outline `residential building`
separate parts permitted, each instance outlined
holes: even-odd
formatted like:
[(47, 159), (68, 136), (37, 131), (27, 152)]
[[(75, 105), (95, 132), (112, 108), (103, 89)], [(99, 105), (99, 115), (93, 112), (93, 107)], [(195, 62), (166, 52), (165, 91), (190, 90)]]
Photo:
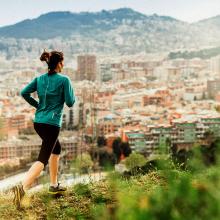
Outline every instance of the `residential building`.
[(83, 80), (95, 81), (96, 79), (96, 73), (97, 69), (96, 60), (96, 56), (94, 55), (81, 55), (77, 57), (77, 75), (76, 80), (80, 81)]

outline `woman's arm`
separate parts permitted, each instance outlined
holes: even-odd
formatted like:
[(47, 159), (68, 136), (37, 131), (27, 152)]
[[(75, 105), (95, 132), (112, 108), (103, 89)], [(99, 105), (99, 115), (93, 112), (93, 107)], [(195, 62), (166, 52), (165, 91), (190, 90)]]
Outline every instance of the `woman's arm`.
[(73, 87), (72, 87), (70, 79), (67, 76), (64, 82), (64, 94), (65, 102), (68, 107), (72, 107), (75, 102), (75, 97)]
[(33, 98), (32, 98), (30, 94), (36, 91), (37, 89), (37, 78), (35, 78), (32, 82), (27, 85), (24, 89), (22, 89), (20, 93), (21, 95), (28, 103), (36, 108), (38, 107), (39, 103)]

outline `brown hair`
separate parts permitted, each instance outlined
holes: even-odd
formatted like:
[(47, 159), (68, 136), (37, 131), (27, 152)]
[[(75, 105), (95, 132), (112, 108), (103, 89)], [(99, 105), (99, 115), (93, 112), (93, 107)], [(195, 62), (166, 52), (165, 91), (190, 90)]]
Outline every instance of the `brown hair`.
[(63, 53), (58, 51), (54, 51), (48, 52), (44, 50), (44, 51), (41, 56), (40, 59), (40, 60), (44, 62), (45, 61), (48, 65), (48, 73), (50, 74), (54, 73), (54, 71), (56, 68), (58, 63), (62, 61), (63, 61), (64, 57)]

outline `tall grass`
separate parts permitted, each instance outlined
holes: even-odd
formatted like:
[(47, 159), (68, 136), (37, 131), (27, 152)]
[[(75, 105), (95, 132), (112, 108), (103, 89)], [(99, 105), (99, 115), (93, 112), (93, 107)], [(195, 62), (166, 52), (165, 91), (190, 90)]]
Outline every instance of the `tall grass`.
[(195, 147), (195, 152), (185, 162), (184, 168), (177, 163), (173, 163), (170, 158), (161, 159), (145, 167), (145, 174), (142, 172), (133, 173), (139, 170), (135, 168), (129, 175), (125, 175), (113, 172), (110, 172), (106, 179), (98, 182), (92, 182), (88, 184), (83, 183), (70, 187), (64, 197), (55, 198), (48, 195), (46, 189), (38, 193), (28, 197), (29, 201), (25, 203), (23, 211), (17, 211), (11, 204), (11, 200), (7, 197), (1, 196), (0, 201), (0, 219), (61, 219), (65, 220), (69, 219), (120, 220), (187, 220), (197, 220), (220, 219), (220, 167), (217, 155), (216, 160), (212, 163), (207, 163), (201, 150)]

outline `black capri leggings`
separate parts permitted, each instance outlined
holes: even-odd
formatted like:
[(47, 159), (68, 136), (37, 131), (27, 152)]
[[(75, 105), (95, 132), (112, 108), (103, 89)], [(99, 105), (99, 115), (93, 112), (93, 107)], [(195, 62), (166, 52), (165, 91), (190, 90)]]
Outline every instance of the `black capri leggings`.
[(58, 126), (54, 126), (49, 124), (39, 123), (34, 123), (34, 128), (38, 135), (41, 137), (42, 141), (41, 149), (37, 160), (41, 162), (46, 166), (50, 157), (51, 153), (59, 155), (61, 151), (61, 147), (58, 137), (60, 129)]

